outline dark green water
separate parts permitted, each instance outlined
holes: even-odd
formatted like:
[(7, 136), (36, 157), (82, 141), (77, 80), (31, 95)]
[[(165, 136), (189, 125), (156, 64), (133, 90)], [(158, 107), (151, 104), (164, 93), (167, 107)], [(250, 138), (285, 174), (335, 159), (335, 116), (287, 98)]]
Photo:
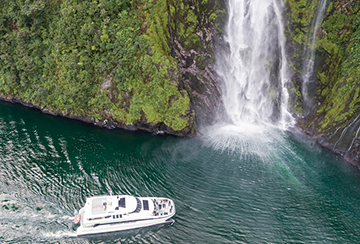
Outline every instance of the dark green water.
[[(357, 169), (337, 158), (332, 154), (297, 136), (271, 128), (243, 128), (227, 126), (219, 126), (206, 129), (202, 138), (186, 139), (170, 137), (161, 137), (143, 133), (135, 133), (118, 130), (106, 130), (77, 122), (45, 115), (38, 111), (0, 102), (0, 243), (294, 243), (358, 243), (360, 239), (360, 175)], [(174, 226), (150, 228), (88, 238), (76, 238), (73, 223), (73, 213), (83, 205), (87, 196), (106, 194), (111, 190), (115, 193), (124, 193), (142, 196), (162, 196), (174, 199), (177, 209)]]

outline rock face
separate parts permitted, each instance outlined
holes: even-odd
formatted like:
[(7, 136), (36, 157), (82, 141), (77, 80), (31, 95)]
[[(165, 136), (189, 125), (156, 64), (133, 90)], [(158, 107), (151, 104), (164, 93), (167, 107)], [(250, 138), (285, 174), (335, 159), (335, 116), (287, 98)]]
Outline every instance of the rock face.
[(224, 2), (216, 0), (202, 1), (197, 1), (183, 0), (181, 1), (169, 0), (170, 17), (169, 21), (173, 35), (172, 41), (173, 55), (177, 60), (181, 71), (182, 79), (182, 84), (189, 94), (191, 99), (191, 105), (196, 113), (196, 125), (201, 126), (208, 125), (215, 121), (216, 112), (221, 106), (221, 91), (214, 68), (215, 62), (215, 49), (220, 49), (224, 44), (222, 41), (222, 28), (226, 19), (226, 7)]
[(352, 148), (347, 155), (347, 159), (353, 162), (359, 167), (360, 157), (360, 137), (356, 137), (355, 139), (354, 137), (354, 142)]
[[(317, 40), (315, 44), (314, 75), (310, 83), (305, 85), (302, 78), (305, 62), (304, 50), (311, 48), (307, 41), (312, 30), (312, 22), (316, 17), (316, 10), (324, 0), (310, 2), (304, 1), (287, 1), (287, 23), (289, 27), (287, 35), (291, 57), (294, 75), (293, 80), (292, 97), (294, 112), (298, 117), (298, 125), (304, 132), (324, 146), (342, 155), (352, 163), (360, 167), (359, 149), (359, 129), (360, 123), (359, 119), (360, 103), (360, 79), (359, 62), (360, 48), (358, 44), (360, 37), (360, 12), (360, 3), (356, 1), (339, 0), (326, 2), (326, 9), (318, 31), (315, 35)], [(306, 96), (311, 102), (306, 104)]]

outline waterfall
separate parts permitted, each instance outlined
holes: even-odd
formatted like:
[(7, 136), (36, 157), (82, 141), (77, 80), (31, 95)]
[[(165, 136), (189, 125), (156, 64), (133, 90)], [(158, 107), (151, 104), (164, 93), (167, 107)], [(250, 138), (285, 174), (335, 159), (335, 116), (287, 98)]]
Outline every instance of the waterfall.
[(303, 105), (305, 113), (308, 113), (311, 108), (313, 107), (313, 103), (310, 99), (308, 85), (313, 81), (315, 58), (316, 35), (318, 31), (325, 12), (327, 0), (319, 0), (317, 8), (314, 17), (315, 17), (312, 22), (310, 30), (308, 34), (307, 42), (305, 46), (304, 55), (304, 61), (302, 70), (301, 74), (302, 84), (302, 93), (304, 101)]
[(282, 0), (229, 0), (228, 11), (228, 22), (226, 26), (226, 33), (225, 40), (228, 44), (229, 50), (218, 59), (217, 71), (224, 84), (223, 89), (223, 98), (226, 114), (232, 124), (239, 126), (246, 124), (276, 124), (280, 129), (285, 129), (294, 123), (294, 120), (288, 111), (288, 101), (289, 97), (286, 85), (289, 80), (289, 75), (285, 49), (285, 43), (284, 28), (282, 16), (283, 4)]

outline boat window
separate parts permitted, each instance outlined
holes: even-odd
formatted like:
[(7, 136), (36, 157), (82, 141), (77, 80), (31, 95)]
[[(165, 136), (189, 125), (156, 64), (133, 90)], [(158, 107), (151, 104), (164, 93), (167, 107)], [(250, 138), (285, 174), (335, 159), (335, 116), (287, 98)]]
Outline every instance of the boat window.
[(119, 207), (125, 208), (126, 206), (125, 202), (125, 198), (120, 198), (120, 200), (118, 202)]
[(141, 211), (142, 205), (141, 201), (139, 200), (141, 199), (136, 198), (137, 203), (137, 207), (136, 208), (133, 212), (133, 213), (137, 213)]
[(145, 210), (149, 210), (149, 207), (148, 200), (143, 200), (143, 209)]
[[(95, 217), (95, 218), (88, 218), (89, 221), (92, 221), (92, 220), (100, 220), (100, 219), (103, 219), (104, 217)], [(109, 216), (110, 217), (110, 216)], [(106, 217), (105, 218), (106, 218)]]

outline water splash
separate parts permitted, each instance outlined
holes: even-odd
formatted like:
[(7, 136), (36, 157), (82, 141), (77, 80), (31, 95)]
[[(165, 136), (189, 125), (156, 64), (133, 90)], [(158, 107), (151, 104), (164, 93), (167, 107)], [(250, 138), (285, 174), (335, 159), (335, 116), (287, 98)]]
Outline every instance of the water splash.
[(294, 120), (288, 111), (288, 93), (286, 86), (289, 79), (289, 75), (286, 58), (284, 29), (282, 15), (283, 3), (275, 0), (247, 0), (243, 1), (233, 0), (229, 0), (229, 20), (226, 27), (227, 33), (225, 39), (229, 46), (229, 52), (219, 59), (219, 63), (217, 69), (218, 73), (224, 82), (224, 92), (223, 99), (226, 112), (232, 124), (239, 126), (243, 124), (277, 124), (280, 128), (285, 129), (293, 124)]
[(311, 112), (309, 111), (313, 106), (313, 102), (310, 97), (308, 88), (310, 83), (313, 81), (314, 70), (315, 60), (315, 56), (316, 36), (320, 27), (320, 24), (323, 18), (326, 8), (327, 0), (320, 0), (317, 7), (316, 11), (314, 15), (315, 17), (312, 22), (305, 47), (304, 53), (305, 57), (301, 74), (302, 84), (302, 93), (304, 101), (304, 109), (305, 113)]

